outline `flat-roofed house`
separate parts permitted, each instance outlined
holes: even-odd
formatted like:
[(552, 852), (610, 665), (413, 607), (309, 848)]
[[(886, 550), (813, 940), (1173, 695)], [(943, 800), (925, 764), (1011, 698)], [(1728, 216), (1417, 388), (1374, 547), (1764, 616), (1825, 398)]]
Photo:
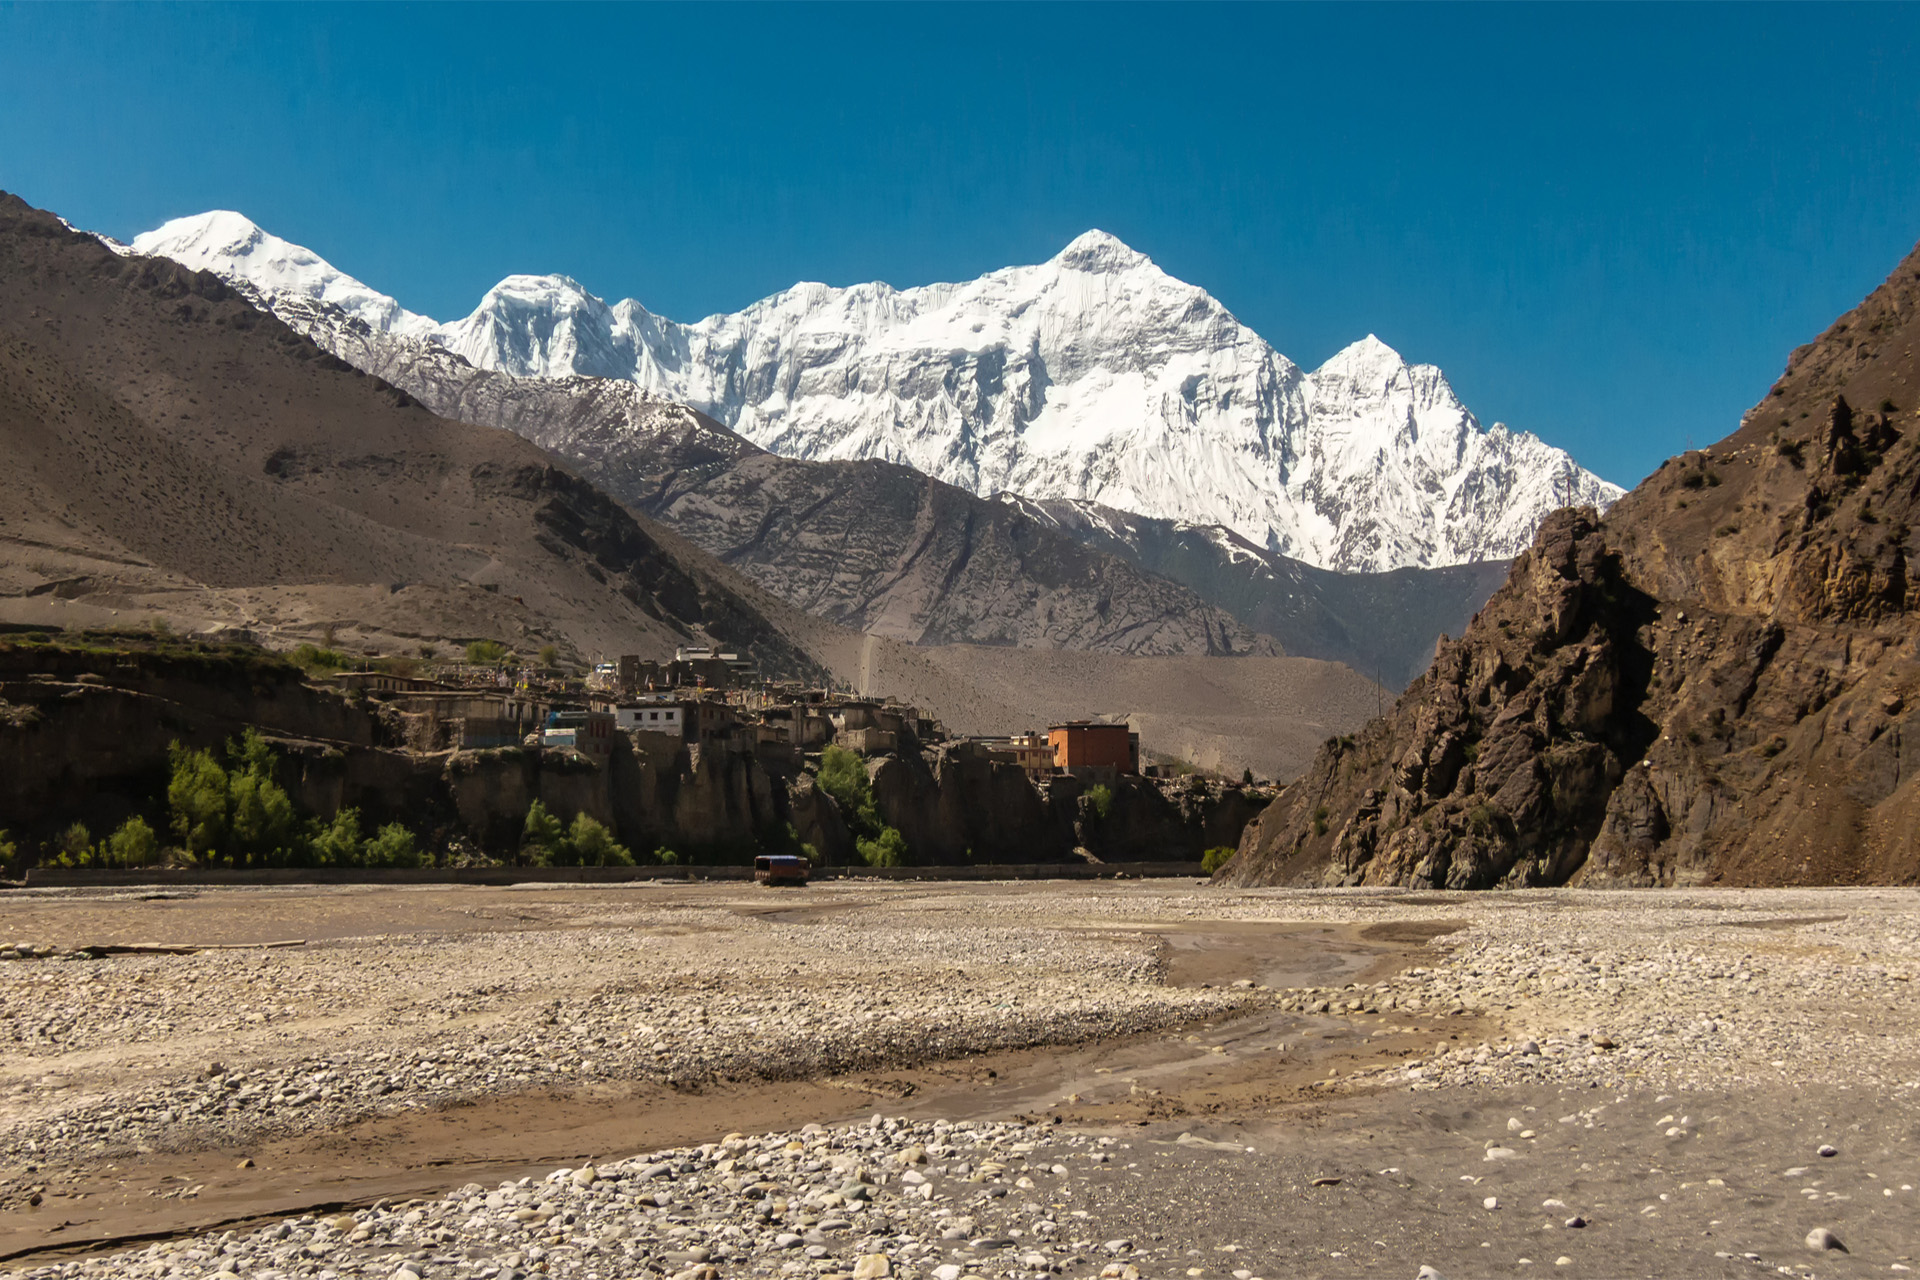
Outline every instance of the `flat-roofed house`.
[(1139, 739), (1127, 724), (1105, 724), (1086, 721), (1074, 721), (1049, 727), (1048, 740), (1053, 752), (1053, 766), (1060, 771), (1110, 771), (1114, 773), (1138, 773)]

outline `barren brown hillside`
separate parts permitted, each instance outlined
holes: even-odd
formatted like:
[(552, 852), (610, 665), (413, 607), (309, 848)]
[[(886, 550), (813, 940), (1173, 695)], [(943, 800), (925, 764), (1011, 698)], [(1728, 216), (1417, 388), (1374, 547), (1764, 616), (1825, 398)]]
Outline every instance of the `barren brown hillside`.
[(216, 279), (163, 260), (121, 257), (12, 197), (1, 197), (0, 226), (0, 443), (11, 463), (0, 475), (0, 620), (49, 624), (139, 620), (155, 613), (185, 625), (231, 625), (281, 640), (316, 637), (330, 624), (343, 636), (383, 649), (418, 641), (496, 638), (524, 647), (551, 640), (579, 653), (620, 649), (658, 654), (690, 638), (710, 638), (755, 652), (771, 670), (815, 670), (799, 642), (760, 612), (755, 593), (697, 553), (666, 544), (630, 513), (514, 435), (437, 418), (395, 388), (354, 371), (239, 298)]
[(1427, 674), (1355, 740), (1334, 741), (1250, 829), (1224, 877), (1239, 883), (1307, 882), (1472, 886), (1544, 883), (1909, 883), (1920, 878), (1920, 586), (1914, 575), (1920, 483), (1920, 251), (1859, 306), (1794, 355), (1768, 396), (1717, 446), (1672, 459), (1606, 515), (1566, 510), (1551, 519), (1461, 640), (1444, 644)]

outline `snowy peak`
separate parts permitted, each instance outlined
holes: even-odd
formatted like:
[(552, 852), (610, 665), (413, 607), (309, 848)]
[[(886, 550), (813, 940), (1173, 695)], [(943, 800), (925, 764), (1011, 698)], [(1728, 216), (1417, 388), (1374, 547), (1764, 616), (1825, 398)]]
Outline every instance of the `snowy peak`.
[(1342, 378), (1355, 383), (1377, 382), (1385, 385), (1410, 367), (1400, 353), (1371, 333), (1363, 338), (1350, 344), (1331, 357), (1312, 374), (1316, 378)]
[[(1201, 526), (1221, 526), (1256, 546), (1328, 569), (1363, 572), (1509, 558), (1526, 546), (1544, 515), (1567, 502), (1609, 505), (1621, 492), (1530, 434), (1483, 428), (1433, 365), (1411, 364), (1372, 333), (1305, 374), (1202, 289), (1173, 277), (1108, 232), (1088, 230), (1045, 263), (1004, 268), (971, 281), (920, 286), (800, 284), (736, 312), (678, 324), (629, 299), (611, 305), (566, 275), (512, 275), (488, 292), (470, 316), (446, 325), (415, 315), (304, 249), (273, 237), (235, 213), (177, 220), (136, 240), (134, 248), (218, 272), (310, 335), (364, 366), (379, 363), (368, 342), (407, 340), (445, 348), (482, 369), (524, 377), (619, 379), (712, 416), (760, 447), (796, 459), (894, 461), (978, 494), (1070, 500)], [(349, 336), (341, 315), (366, 326)]]
[(242, 214), (222, 210), (176, 219), (134, 238), (131, 247), (136, 254), (167, 257), (195, 269), (211, 271), (237, 284), (257, 300), (297, 300), (338, 309), (379, 332), (392, 332), (407, 337), (424, 338), (434, 329), (434, 321), (404, 310), (393, 300), (332, 266), (312, 251), (268, 233)]
[(1152, 267), (1151, 260), (1108, 233), (1092, 228), (1069, 243), (1052, 261), (1064, 269), (1090, 273), (1104, 273), (1130, 270), (1142, 266)]

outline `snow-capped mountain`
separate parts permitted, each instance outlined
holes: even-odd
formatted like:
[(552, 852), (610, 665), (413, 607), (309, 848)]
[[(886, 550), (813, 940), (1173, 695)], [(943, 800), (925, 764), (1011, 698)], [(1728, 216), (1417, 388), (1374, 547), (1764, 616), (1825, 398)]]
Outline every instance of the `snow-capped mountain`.
[(1478, 424), (1434, 366), (1411, 364), (1371, 335), (1306, 374), (1202, 290), (1173, 278), (1112, 236), (1090, 230), (1045, 264), (1001, 269), (973, 281), (900, 290), (878, 283), (842, 288), (803, 283), (733, 314), (681, 325), (629, 300), (609, 305), (566, 276), (511, 276), (489, 291), (471, 316), (445, 325), (414, 314), (306, 250), (266, 233), (239, 214), (218, 212), (177, 220), (137, 238), (132, 248), (219, 273), (297, 327), (351, 325), (354, 343), (439, 346), (483, 369), (542, 379), (583, 375), (625, 380), (708, 414), (769, 451), (800, 459), (896, 461), (976, 493), (1082, 500), (1158, 518), (1226, 527), (1270, 550), (1327, 568), (1354, 572), (1509, 558), (1525, 547), (1546, 512), (1574, 502), (1607, 506), (1622, 492), (1532, 435)]

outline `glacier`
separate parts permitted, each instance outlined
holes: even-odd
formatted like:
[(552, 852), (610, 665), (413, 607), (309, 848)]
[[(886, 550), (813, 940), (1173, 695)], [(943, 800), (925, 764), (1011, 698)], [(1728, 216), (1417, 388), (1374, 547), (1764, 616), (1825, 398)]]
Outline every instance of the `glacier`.
[(1435, 366), (1411, 363), (1370, 334), (1308, 373), (1270, 346), (1203, 289), (1176, 279), (1112, 235), (1089, 230), (1044, 264), (998, 269), (973, 281), (920, 286), (799, 284), (736, 312), (679, 324), (630, 299), (609, 304), (566, 275), (515, 275), (500, 281), (464, 319), (436, 323), (229, 210), (175, 220), (135, 238), (132, 249), (217, 273), (297, 328), (351, 326), (357, 346), (435, 347), (482, 369), (524, 378), (611, 378), (707, 414), (762, 448), (791, 458), (898, 462), (979, 495), (1070, 500), (1187, 524), (1220, 526), (1270, 552), (1342, 572), (1372, 572), (1508, 559), (1528, 545), (1541, 518), (1562, 505), (1608, 506), (1623, 492), (1532, 434), (1479, 423)]

